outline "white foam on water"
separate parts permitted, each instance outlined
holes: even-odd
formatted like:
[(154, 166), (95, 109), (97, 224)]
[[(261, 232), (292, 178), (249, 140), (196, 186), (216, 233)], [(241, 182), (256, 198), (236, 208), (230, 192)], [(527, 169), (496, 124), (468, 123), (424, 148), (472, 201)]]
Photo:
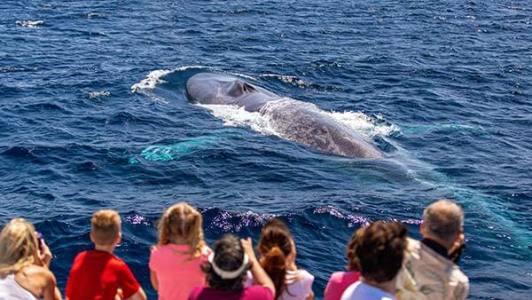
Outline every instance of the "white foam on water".
[(149, 91), (154, 89), (158, 84), (165, 83), (161, 78), (169, 74), (174, 72), (185, 71), (191, 69), (206, 68), (208, 67), (197, 65), (192, 65), (188, 66), (184, 66), (172, 69), (160, 69), (151, 71), (144, 79), (139, 82), (132, 85), (130, 90), (134, 93), (141, 93), (145, 91)]
[(269, 118), (265, 115), (263, 115), (258, 112), (248, 112), (243, 107), (239, 107), (235, 105), (216, 105), (196, 104), (208, 110), (216, 117), (222, 120), (225, 126), (230, 127), (248, 127), (260, 133), (267, 135), (274, 135), (281, 136), (269, 124)]
[(315, 214), (328, 214), (338, 219), (348, 221), (348, 227), (353, 227), (358, 224), (367, 225), (371, 221), (366, 217), (359, 215), (352, 214), (343, 212), (339, 209), (331, 205), (327, 205), (327, 206), (315, 208), (313, 212)]
[(99, 13), (93, 12), (91, 12), (87, 14), (87, 19), (90, 19), (102, 17), (105, 15)]
[[(247, 112), (244, 108), (233, 105), (210, 105), (198, 104), (198, 106), (208, 109), (214, 116), (222, 120), (225, 126), (232, 127), (237, 127), (239, 126), (248, 127), (260, 133), (267, 135), (274, 135), (282, 137), (282, 134), (276, 131), (270, 124), (270, 119), (268, 115), (257, 112)], [(335, 120), (362, 135), (371, 138), (375, 136), (389, 136), (400, 131), (398, 126), (386, 122), (382, 122), (383, 117), (372, 117), (360, 112), (330, 112), (319, 110), (322, 113), (331, 117)]]
[(361, 134), (368, 137), (381, 136), (387, 137), (400, 132), (400, 129), (397, 125), (384, 122), (384, 117), (380, 115), (375, 117), (369, 116), (361, 112), (354, 112), (350, 111), (340, 112), (328, 112), (324, 111), (325, 114), (327, 114), (334, 119)]
[(146, 77), (146, 78), (137, 83), (136, 83), (131, 86), (131, 90), (133, 93), (137, 93), (141, 92), (145, 90), (153, 90), (157, 84), (158, 84), (166, 82), (160, 78), (172, 72), (172, 70), (164, 69), (160, 69), (162, 70), (155, 70), (150, 72)]
[(191, 69), (209, 69), (211, 68), (206, 66), (200, 65), (185, 65), (187, 66), (183, 66), (173, 69), (173, 71), (185, 71)]
[(285, 83), (286, 83), (302, 88), (309, 86), (309, 84), (301, 79), (295, 76), (289, 75), (283, 75), (279, 74), (267, 73), (268, 74), (264, 74), (260, 75), (260, 77), (267, 78), (275, 78)]
[(257, 78), (253, 77), (252, 76), (239, 73), (235, 73), (229, 72), (228, 74), (239, 77), (248, 79), (252, 80), (257, 81)]
[(212, 220), (207, 226), (213, 228), (219, 228), (229, 232), (241, 232), (241, 231), (251, 227), (261, 227), (270, 219), (271, 219), (277, 216), (273, 214), (263, 214), (250, 211), (243, 212), (241, 213), (222, 210), (216, 214)]
[(103, 97), (107, 97), (111, 95), (112, 94), (108, 91), (104, 91), (106, 90), (102, 91), (93, 91), (88, 94), (89, 99), (93, 99)]
[(23, 20), (21, 21), (16, 21), (16, 24), (23, 27), (30, 28), (37, 28), (44, 24), (44, 21), (40, 20)]

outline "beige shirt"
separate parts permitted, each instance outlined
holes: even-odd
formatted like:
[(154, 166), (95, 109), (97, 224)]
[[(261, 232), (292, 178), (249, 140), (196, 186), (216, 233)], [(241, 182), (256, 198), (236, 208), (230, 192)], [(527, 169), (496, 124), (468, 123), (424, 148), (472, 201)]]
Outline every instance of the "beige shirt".
[(453, 262), (442, 256), (418, 241), (409, 238), (403, 266), (397, 277), (396, 285), (398, 290), (397, 297), (400, 300), (428, 299), (435, 300), (443, 300), (466, 299), (469, 291), (469, 280)]

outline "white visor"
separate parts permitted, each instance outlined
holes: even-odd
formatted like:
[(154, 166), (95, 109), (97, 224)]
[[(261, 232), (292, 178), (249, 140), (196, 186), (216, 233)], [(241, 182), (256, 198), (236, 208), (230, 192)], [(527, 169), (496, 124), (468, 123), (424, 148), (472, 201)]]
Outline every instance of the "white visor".
[(214, 252), (213, 252), (209, 255), (208, 260), (213, 268), (214, 272), (218, 275), (223, 279), (232, 279), (236, 278), (241, 275), (248, 265), (249, 261), (248, 255), (244, 254), (244, 256), (243, 261), (241, 266), (237, 269), (232, 271), (227, 271), (223, 270), (215, 264), (214, 259)]

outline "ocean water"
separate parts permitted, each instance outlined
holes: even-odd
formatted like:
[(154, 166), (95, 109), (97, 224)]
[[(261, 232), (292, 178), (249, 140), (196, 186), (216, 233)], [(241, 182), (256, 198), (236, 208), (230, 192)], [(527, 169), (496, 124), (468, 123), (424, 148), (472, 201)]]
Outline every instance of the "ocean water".
[[(532, 87), (532, 5), (530, 1), (305, 1), (153, 1), (19, 1), (9, 0), (0, 2), (0, 223), (18, 215), (30, 219), (45, 236), (55, 256), (52, 265), (62, 291), (74, 254), (89, 247), (89, 219), (93, 211), (107, 207), (119, 209), (124, 219), (124, 240), (116, 252), (131, 266), (152, 300), (157, 298), (149, 283), (148, 259), (150, 246), (156, 242), (155, 223), (166, 206), (184, 199), (204, 211), (206, 237), (211, 242), (227, 231), (256, 238), (264, 221), (276, 215), (288, 223), (296, 238), (299, 265), (316, 276), (314, 292), (320, 300), (329, 274), (345, 267), (344, 248), (351, 233), (368, 221), (384, 219), (404, 221), (413, 237), (420, 237), (417, 230), (423, 206), (440, 197), (454, 198), (465, 208), (467, 245), (461, 265), (471, 282), (471, 299), (529, 299), (532, 292)], [(262, 116), (226, 106), (200, 106), (189, 103), (184, 94), (185, 81), (194, 74), (207, 71), (232, 74), (282, 95), (314, 104), (375, 143), (387, 154), (384, 160), (370, 161), (325, 155), (279, 137)]]

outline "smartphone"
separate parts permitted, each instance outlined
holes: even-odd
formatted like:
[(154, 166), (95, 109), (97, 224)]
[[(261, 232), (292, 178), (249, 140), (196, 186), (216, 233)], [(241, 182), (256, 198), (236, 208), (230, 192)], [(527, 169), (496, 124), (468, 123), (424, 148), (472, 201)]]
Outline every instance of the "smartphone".
[(37, 240), (38, 238), (38, 244), (39, 250), (42, 254), (44, 251), (44, 244), (45, 244), (43, 236), (40, 232), (36, 232)]

